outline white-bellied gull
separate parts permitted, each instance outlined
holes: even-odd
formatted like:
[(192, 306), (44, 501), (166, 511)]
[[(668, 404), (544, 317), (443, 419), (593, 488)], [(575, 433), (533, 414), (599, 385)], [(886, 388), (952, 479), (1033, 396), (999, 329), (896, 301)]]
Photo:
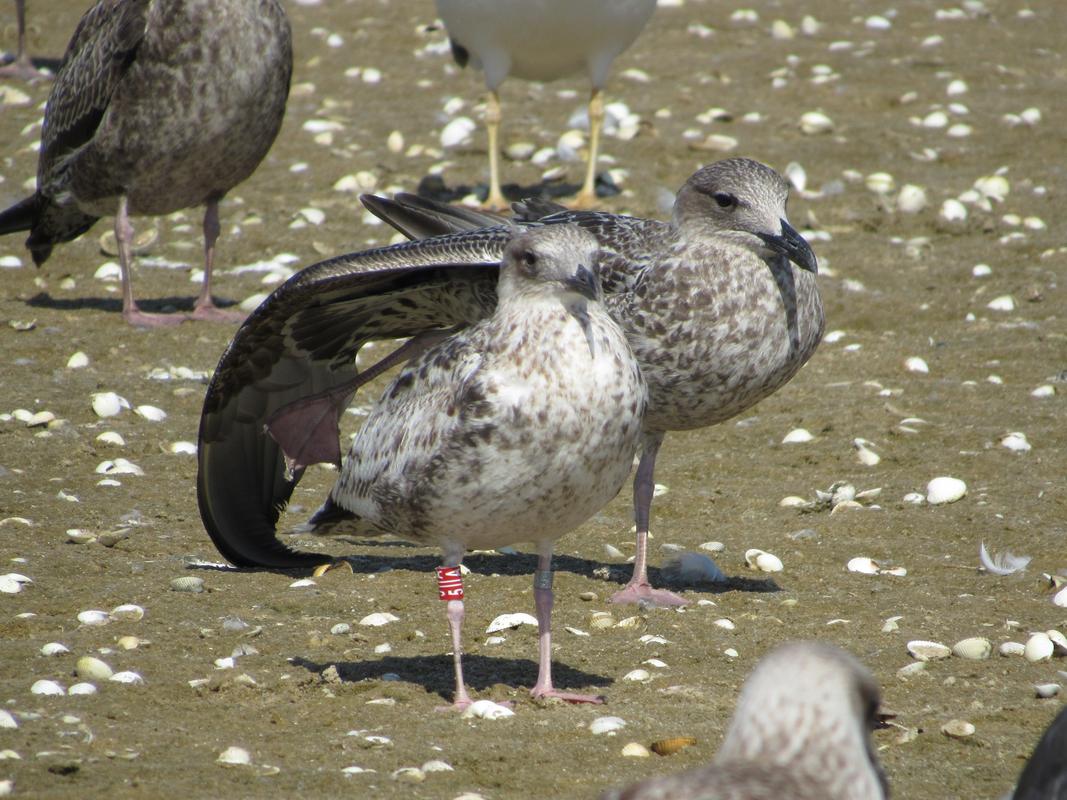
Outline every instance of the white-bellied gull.
[(509, 75), (536, 81), (552, 81), (585, 70), (592, 85), (588, 111), (590, 131), (588, 160), (584, 183), (573, 204), (583, 209), (594, 204), (597, 156), (604, 115), (603, 91), (613, 60), (634, 42), (656, 8), (656, 0), (436, 0), (438, 13), (447, 29), (455, 60), (463, 67), (469, 62), (484, 72), (488, 95), (486, 117), (490, 166), (490, 184), (486, 207), (501, 209), (507, 205), (500, 186), (498, 133), (502, 116), (498, 88)]
[[(816, 259), (808, 245), (784, 218), (788, 184), (774, 170), (750, 159), (735, 158), (714, 163), (692, 175), (678, 193), (671, 223), (595, 212), (562, 211), (519, 224), (537, 227), (574, 223), (593, 234), (600, 244), (599, 271), (609, 311), (625, 332), (650, 388), (643, 448), (633, 487), (638, 547), (633, 577), (617, 600), (683, 603), (683, 599), (648, 585), (646, 548), (656, 455), (666, 431), (703, 427), (731, 418), (784, 385), (810, 357), (822, 336), (824, 318), (815, 279)], [(221, 553), (235, 565), (285, 568), (323, 563), (324, 557), (291, 551), (276, 539), (274, 527), (305, 464), (340, 460), (337, 420), (358, 385), (377, 371), (358, 372), (353, 358), (366, 341), (408, 336), (417, 337), (385, 362), (410, 357), (427, 333), (470, 323), (492, 313), (496, 269), (509, 233), (505, 223), (339, 257), (297, 273), (250, 316), (220, 360), (205, 397), (198, 451), (198, 496), (203, 523)], [(402, 205), (385, 214), (411, 235), (420, 236), (499, 220), (470, 210)], [(385, 201), (367, 201), (379, 210)], [(273, 437), (262, 430), (269, 421)]]
[(606, 792), (601, 800), (852, 800), (885, 800), (888, 795), (887, 783), (870, 737), (871, 731), (880, 725), (878, 687), (869, 671), (854, 657), (835, 646), (819, 642), (787, 642), (760, 660), (744, 685), (723, 742), (711, 764), (674, 775), (651, 778), (624, 789)]
[(180, 323), (187, 316), (146, 314), (134, 302), (131, 283), (132, 237), (131, 216), (158, 215), (204, 204), (205, 276), (191, 317), (202, 319), (234, 319), (235, 314), (218, 309), (211, 298), (211, 278), (219, 229), (218, 206), (224, 195), (253, 172), (268, 151), (282, 124), (292, 66), (291, 31), (278, 0), (99, 0), (82, 17), (69, 44), (45, 109), (35, 194), (0, 213), (0, 234), (30, 230), (27, 246), (38, 266), (49, 257), (54, 245), (72, 240), (90, 228), (100, 216), (114, 214), (122, 278), (123, 316), (131, 325), (150, 326)]
[(594, 703), (600, 698), (561, 692), (552, 687), (550, 621), (553, 602), (551, 561), (554, 541), (592, 516), (616, 494), (626, 480), (639, 439), (648, 392), (623, 333), (607, 313), (595, 272), (597, 239), (573, 225), (520, 230), (506, 246), (499, 275), (498, 302), (492, 315), (432, 346), (410, 362), (386, 390), (360, 430), (326, 502), (305, 526), (308, 533), (394, 536), (440, 547), (445, 555), (437, 577), (452, 636), (457, 707), (470, 705), (461, 667), (461, 627), (465, 611), (460, 566), (465, 551), (535, 541), (539, 557), (533, 590), (539, 630), (539, 673), (531, 695)]

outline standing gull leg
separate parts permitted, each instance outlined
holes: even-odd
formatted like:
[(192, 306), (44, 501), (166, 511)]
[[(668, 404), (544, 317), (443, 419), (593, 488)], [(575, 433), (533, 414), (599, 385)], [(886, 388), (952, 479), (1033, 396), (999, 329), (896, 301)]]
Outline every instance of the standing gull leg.
[(204, 252), (204, 276), (200, 293), (194, 304), (194, 309), (190, 317), (191, 319), (227, 322), (244, 320), (245, 315), (237, 311), (226, 311), (215, 306), (211, 293), (211, 283), (214, 262), (216, 241), (220, 233), (219, 212), (219, 198), (213, 198), (207, 201), (203, 222)]
[(552, 558), (552, 541), (546, 541), (538, 544), (539, 557), (537, 570), (534, 575), (534, 594), (539, 635), (539, 665), (537, 681), (530, 694), (535, 698), (555, 698), (574, 703), (604, 703), (603, 696), (576, 694), (558, 691), (553, 686), (551, 676), (551, 616), (554, 600), (552, 587), (553, 575), (551, 562)]
[(662, 606), (688, 605), (688, 601), (672, 592), (654, 589), (648, 581), (647, 572), (647, 543), (651, 506), (654, 490), (654, 470), (656, 458), (664, 437), (664, 433), (646, 433), (633, 487), (634, 513), (637, 532), (635, 561), (632, 577), (626, 587), (613, 595), (611, 599), (612, 603), (631, 603), (646, 601)]
[(463, 590), (460, 566), (462, 551), (458, 554), (446, 554), (443, 566), (437, 570), (439, 598), (447, 602), (446, 614), (452, 642), (455, 683), (454, 701), (452, 707), (443, 707), (438, 710), (462, 710), (468, 707), (472, 702), (466, 690), (461, 663), (462, 655), (461, 632), (465, 612), (463, 600)]
[(123, 297), (122, 314), (124, 319), (128, 324), (141, 327), (157, 327), (180, 324), (185, 318), (179, 315), (161, 315), (142, 312), (134, 299), (132, 289), (132, 243), (134, 231), (129, 221), (128, 200), (126, 194), (119, 197), (118, 208), (115, 219), (115, 232), (119, 253)]
[(596, 175), (600, 136), (603, 128), (604, 110), (603, 93), (599, 88), (593, 88), (591, 95), (588, 110), (590, 133), (588, 160), (586, 174), (583, 186), (571, 206), (576, 209), (586, 209), (594, 206), (597, 199), (595, 189)]
[(508, 208), (508, 203), (501, 190), (499, 160), (499, 129), (502, 115), (498, 93), (495, 89), (491, 89), (488, 94), (486, 116), (490, 170), (490, 183), (489, 192), (484, 207), (491, 210), (504, 210)]
[(20, 78), (29, 80), (42, 77), (42, 73), (38, 72), (33, 66), (25, 45), (25, 32), (26, 28), (25, 19), (25, 0), (15, 0), (15, 4), (17, 20), (17, 49), (14, 60), (0, 68), (0, 78)]

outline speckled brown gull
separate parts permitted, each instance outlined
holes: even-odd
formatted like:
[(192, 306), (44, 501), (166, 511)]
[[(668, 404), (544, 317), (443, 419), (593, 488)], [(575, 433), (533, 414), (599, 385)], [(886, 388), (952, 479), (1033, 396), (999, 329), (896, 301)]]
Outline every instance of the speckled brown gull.
[(576, 226), (564, 225), (521, 231), (507, 244), (500, 272), (496, 308), (490, 316), (432, 346), (415, 359), (391, 383), (357, 435), (328, 499), (307, 525), (308, 532), (360, 536), (390, 534), (443, 549), (445, 576), (459, 592), (445, 595), (454, 655), (457, 708), (470, 705), (462, 675), (460, 630), (464, 614), (459, 566), (466, 551), (534, 541), (540, 558), (533, 586), (539, 631), (539, 675), (531, 694), (577, 702), (597, 702), (600, 698), (561, 692), (552, 687), (551, 672), (550, 616), (553, 602), (551, 562), (554, 540), (588, 519), (617, 494), (629, 473), (647, 400), (646, 388), (624, 335), (607, 313), (595, 274), (596, 239)]
[(585, 70), (593, 87), (588, 107), (590, 131), (589, 155), (584, 183), (573, 205), (586, 209), (594, 203), (597, 156), (604, 115), (603, 91), (613, 60), (633, 43), (656, 9), (656, 0), (436, 0), (438, 13), (447, 28), (454, 57), (462, 67), (469, 63), (483, 71), (489, 95), (486, 116), (491, 179), (486, 207), (501, 209), (507, 206), (500, 187), (498, 135), (501, 117), (498, 88), (509, 75), (536, 81), (553, 81)]
[(759, 662), (744, 685), (721, 747), (710, 765), (669, 776), (651, 778), (624, 789), (606, 792), (601, 800), (885, 800), (889, 794), (885, 777), (869, 733), (878, 726), (879, 689), (869, 671), (851, 655), (833, 645), (817, 642), (791, 642), (777, 648)]
[(191, 317), (206, 319), (234, 318), (213, 306), (211, 279), (219, 228), (218, 205), (225, 194), (252, 173), (268, 151), (282, 124), (292, 65), (291, 36), (287, 18), (277, 0), (100, 0), (82, 17), (69, 44), (45, 110), (35, 194), (0, 214), (0, 234), (30, 230), (27, 246), (38, 266), (48, 258), (55, 244), (70, 241), (89, 229), (99, 217), (114, 214), (122, 277), (123, 315), (130, 324), (149, 326), (182, 322), (186, 315), (154, 315), (141, 312), (133, 298), (131, 280), (131, 216), (160, 215), (204, 204), (205, 277)]
[[(306, 463), (340, 461), (337, 421), (358, 386), (377, 371), (357, 372), (354, 356), (368, 340), (415, 336), (392, 360), (409, 358), (431, 332), (469, 324), (492, 313), (497, 266), (510, 233), (507, 224), (471, 230), (480, 222), (497, 223), (500, 218), (425, 204), (384, 211), (381, 199), (368, 201), (411, 235), (422, 236), (459, 228), (459, 232), (336, 258), (297, 273), (250, 316), (220, 360), (205, 397), (198, 451), (198, 497), (204, 525), (223, 556), (238, 566), (291, 567), (321, 564), (324, 557), (290, 550), (275, 538), (275, 524)], [(598, 269), (609, 311), (625, 332), (648, 383), (650, 399), (634, 492), (638, 547), (633, 579), (617, 598), (622, 601), (685, 602), (674, 595), (648, 585), (646, 547), (655, 458), (666, 431), (696, 428), (727, 420), (783, 386), (814, 352), (823, 331), (823, 315), (815, 280), (816, 256), (784, 218), (788, 184), (770, 168), (749, 159), (728, 159), (699, 170), (681, 187), (670, 223), (595, 212), (560, 211), (518, 224), (532, 227), (574, 223), (593, 234), (601, 245)]]
[(1063, 707), (1052, 721), (1037, 744), (1022, 771), (1014, 792), (1008, 795), (1007, 800), (1064, 800), (1067, 796), (1067, 707)]

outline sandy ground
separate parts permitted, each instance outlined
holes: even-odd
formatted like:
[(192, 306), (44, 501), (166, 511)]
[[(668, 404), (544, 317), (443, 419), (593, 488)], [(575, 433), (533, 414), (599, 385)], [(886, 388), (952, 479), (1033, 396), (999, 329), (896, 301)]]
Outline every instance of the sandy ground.
[[(128, 329), (120, 319), (117, 283), (95, 279), (106, 221), (35, 270), (17, 236), (0, 241), (3, 283), (0, 293), (0, 413), (51, 411), (58, 421), (36, 428), (7, 415), (0, 424), (0, 545), (6, 569), (33, 578), (24, 591), (0, 599), (0, 700), (18, 726), (0, 730), (0, 775), (19, 797), (458, 797), (595, 797), (603, 787), (703, 763), (714, 753), (745, 675), (765, 651), (786, 638), (822, 638), (845, 646), (872, 668), (901, 727), (875, 735), (896, 798), (996, 798), (1007, 790), (1061, 699), (1036, 699), (1033, 684), (1062, 680), (1063, 661), (1032, 665), (1020, 657), (941, 661), (902, 679), (911, 639), (1024, 641), (1031, 630), (1067, 629), (1067, 610), (1054, 606), (1039, 576), (1067, 566), (1065, 247), (1065, 18), (1052, 2), (1008, 0), (939, 5), (920, 1), (804, 4), (820, 26), (805, 34), (795, 4), (753, 0), (757, 21), (731, 20), (732, 5), (688, 0), (662, 10), (617, 65), (609, 93), (641, 118), (637, 137), (605, 141), (624, 190), (604, 207), (653, 217), (693, 169), (724, 154), (703, 148), (711, 134), (736, 138), (734, 151), (777, 166), (803, 165), (810, 196), (794, 195), (790, 219), (811, 236), (824, 269), (820, 282), (832, 335), (793, 383), (734, 423), (668, 437), (656, 479), (669, 489), (655, 505), (653, 563), (665, 563), (664, 546), (724, 542), (718, 563), (731, 577), (752, 579), (742, 555), (755, 546), (778, 554), (786, 568), (772, 580), (688, 595), (715, 603), (641, 613), (605, 603), (626, 573), (603, 547), (632, 548), (628, 491), (559, 545), (556, 618), (557, 684), (607, 695), (606, 707), (537, 706), (524, 691), (535, 679), (536, 636), (528, 626), (489, 646), (483, 630), (499, 612), (532, 611), (532, 555), (471, 557), (466, 635), (468, 680), (477, 696), (517, 701), (512, 720), (469, 721), (433, 710), (451, 695), (447, 634), (431, 575), (435, 552), (395, 544), (330, 542), (331, 552), (356, 556), (356, 574), (329, 573), (310, 587), (290, 588), (294, 575), (229, 571), (197, 564), (219, 560), (197, 517), (194, 456), (169, 452), (174, 441), (194, 441), (205, 382), (176, 368), (209, 373), (234, 329), (197, 323), (155, 332)], [(297, 60), (286, 125), (266, 162), (224, 204), (218, 294), (234, 303), (263, 290), (262, 273), (229, 270), (290, 252), (298, 265), (389, 239), (334, 182), (359, 172), (365, 188), (411, 190), (436, 167), (450, 186), (485, 181), (484, 132), (476, 130), (469, 145), (442, 152), (438, 136), (450, 113), (480, 119), (481, 80), (451, 66), (429, 2), (327, 2), (291, 8)], [(198, 211), (163, 218), (152, 255), (179, 268), (139, 268), (136, 289), (148, 308), (191, 307), (200, 250)], [(504, 141), (553, 146), (588, 89), (579, 79), (543, 87), (513, 81), (504, 86)], [(0, 205), (21, 198), (35, 170), (34, 144), (48, 84), (4, 84), (29, 96), (0, 106)], [(40, 678), (73, 685), (75, 661), (88, 653), (143, 677), (142, 686), (99, 681), (95, 696), (31, 695)], [(84, 2), (29, 3), (35, 54), (60, 55)], [(875, 511), (780, 508), (788, 494), (810, 498), (838, 481), (881, 491)], [(940, 204), (1001, 173), (1010, 192), (950, 224), (939, 217)], [(956, 475), (970, 487), (964, 500), (939, 508), (903, 502), (936, 475)], [(1024, 574), (999, 578), (976, 571), (979, 543), (1034, 556)], [(89, 395), (105, 390), (167, 411), (156, 423), (128, 411), (103, 421), (92, 412)], [(684, 735), (699, 743), (669, 758), (623, 758), (622, 745)], [(128, 603), (144, 607), (144, 619), (86, 627), (76, 615)], [(299, 487), (293, 521), (317, 505), (332, 476), (318, 469)], [(853, 575), (844, 564), (859, 555), (908, 569), (905, 577)], [(99, 463), (126, 457), (145, 471), (102, 486)], [(390, 775), (436, 758), (454, 768), (408, 784)], [(905, 183), (923, 187), (929, 204), (915, 214), (899, 211), (896, 196)], [(587, 725), (602, 714), (620, 715), (628, 726), (616, 737), (593, 736)], [(505, 181), (536, 184), (544, 167), (505, 161)], [(229, 745), (248, 749), (254, 766), (224, 769), (215, 759)], [(832, 131), (807, 135), (798, 120), (816, 109), (833, 120)], [(939, 728), (954, 717), (971, 721), (977, 732), (966, 740), (948, 739)], [(68, 529), (116, 535), (109, 544), (69, 542)], [(891, 174), (895, 189), (880, 197), (864, 184), (877, 171)], [(391, 612), (400, 620), (376, 629), (356, 624), (371, 612)], [(1013, 453), (1000, 440), (1014, 430), (1025, 433), (1033, 449)], [(173, 591), (173, 578), (203, 577), (203, 594)], [(862, 465), (852, 444), (869, 439), (881, 462)], [(608, 609), (627, 625), (594, 629), (590, 615)], [(329, 138), (304, 128), (309, 118), (339, 123)], [(807, 444), (780, 443), (798, 426), (815, 434)], [(653, 675), (644, 684), (621, 679), (643, 664)], [(908, 357), (926, 359), (928, 374), (905, 370)], [(66, 367), (76, 350), (90, 357), (82, 370)], [(105, 430), (122, 434), (124, 447), (97, 440)], [(61, 642), (69, 653), (41, 655), (48, 642)], [(13, 48), (13, 27), (6, 16), (2, 47)], [(780, 18), (796, 37), (771, 36)], [(393, 130), (404, 137), (398, 153), (386, 144)], [(582, 166), (568, 163), (567, 180), (578, 183)], [(1006, 295), (1014, 300), (1009, 311), (988, 306)], [(238, 649), (235, 669), (215, 668)], [(316, 225), (299, 208), (325, 212)]]

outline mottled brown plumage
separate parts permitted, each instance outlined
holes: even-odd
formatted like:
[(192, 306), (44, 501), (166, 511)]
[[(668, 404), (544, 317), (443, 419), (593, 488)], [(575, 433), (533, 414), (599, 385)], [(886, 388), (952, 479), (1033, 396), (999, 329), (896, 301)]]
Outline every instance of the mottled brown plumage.
[[(204, 524), (222, 555), (240, 566), (292, 566), (321, 562), (321, 557), (290, 552), (274, 537), (274, 525), (300, 474), (300, 463), (340, 460), (335, 421), (363, 379), (354, 366), (354, 355), (368, 340), (419, 335), (472, 322), (492, 313), (496, 267), (510, 232), (498, 217), (429, 203), (368, 199), (370, 207), (410, 235), (431, 238), (336, 258), (298, 273), (251, 316), (223, 356), (205, 398), (199, 449), (198, 495)], [(671, 222), (529, 205), (517, 224), (530, 227), (576, 224), (594, 235), (600, 246), (598, 269), (609, 311), (624, 331), (650, 386), (642, 457), (633, 486), (639, 550), (633, 580), (619, 599), (678, 603), (679, 598), (648, 586), (645, 553), (656, 452), (667, 430), (695, 428), (723, 421), (783, 386), (813, 353), (823, 331), (823, 316), (815, 279), (816, 257), (785, 220), (786, 182), (770, 168), (749, 159), (728, 159), (698, 170), (679, 191)], [(288, 440), (284, 446), (263, 432), (263, 424), (292, 416), (295, 430), (307, 429), (308, 397), (314, 398), (313, 412), (325, 428), (306, 442)], [(283, 451), (289, 451), (294, 473), (286, 474)]]
[(709, 765), (673, 775), (651, 778), (626, 788), (606, 792), (601, 800), (884, 800), (888, 795), (887, 783), (869, 734), (878, 724), (879, 689), (869, 671), (853, 657), (837, 647), (819, 642), (791, 642), (777, 648), (758, 663), (742, 689), (735, 713), (717, 755)]
[(132, 228), (128, 217), (165, 214), (204, 204), (205, 279), (193, 316), (208, 318), (222, 315), (212, 304), (210, 287), (215, 241), (219, 233), (218, 204), (224, 195), (253, 172), (267, 152), (282, 124), (292, 64), (289, 22), (277, 0), (100, 0), (82, 17), (69, 44), (46, 107), (35, 194), (0, 214), (0, 234), (29, 230), (28, 246), (37, 265), (48, 259), (54, 246), (86, 232), (100, 216), (115, 215), (123, 282), (123, 314), (130, 323), (148, 325), (182, 321), (182, 316), (163, 317), (141, 313), (133, 299), (130, 278)]

